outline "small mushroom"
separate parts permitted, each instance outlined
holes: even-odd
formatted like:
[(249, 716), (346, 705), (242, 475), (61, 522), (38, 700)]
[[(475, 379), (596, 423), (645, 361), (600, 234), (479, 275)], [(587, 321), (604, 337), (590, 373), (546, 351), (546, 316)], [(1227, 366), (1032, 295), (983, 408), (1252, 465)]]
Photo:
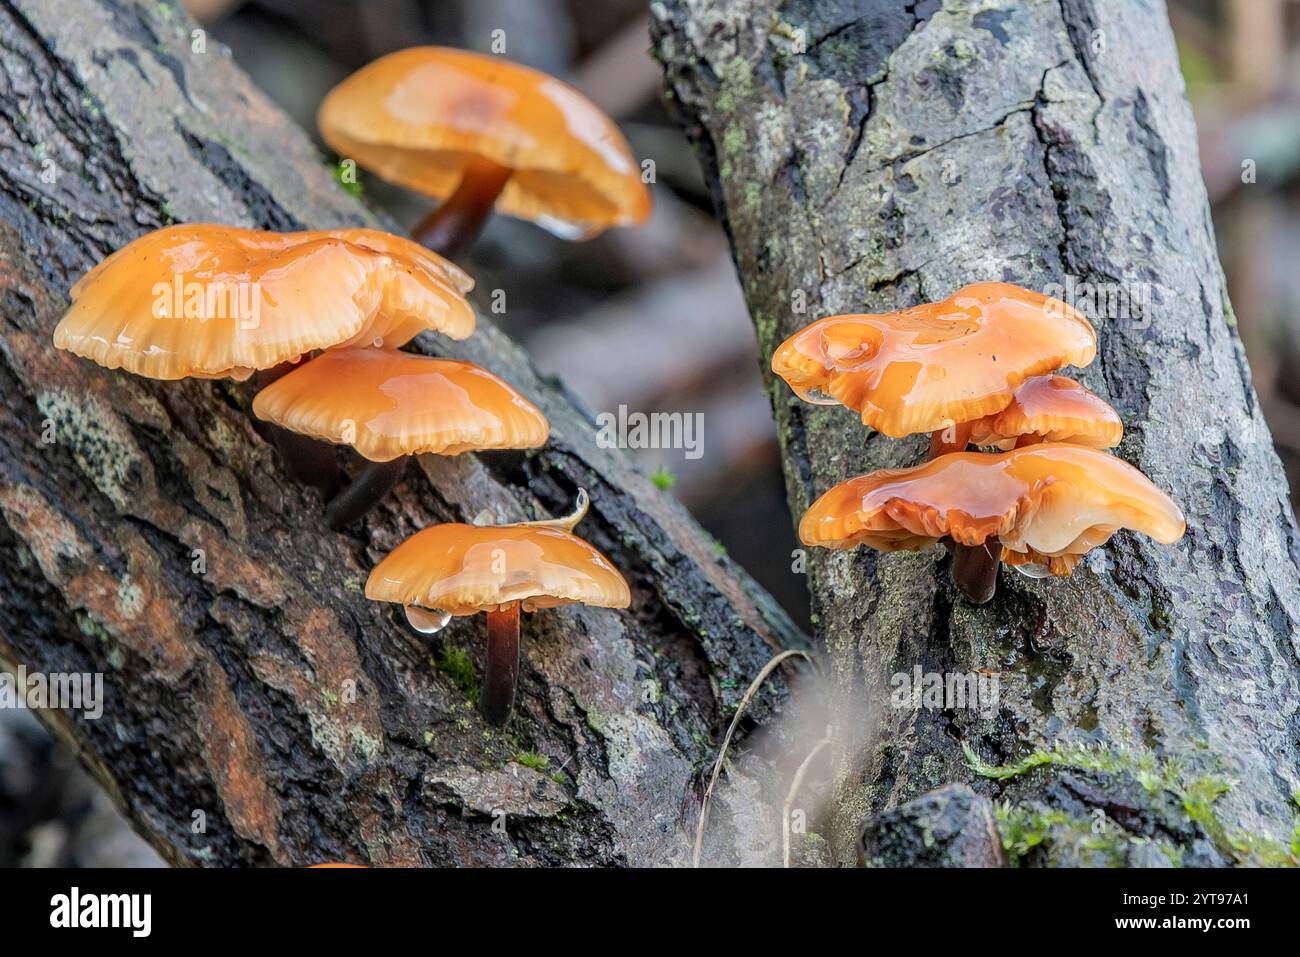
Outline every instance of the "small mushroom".
[(618, 127), (583, 95), (555, 78), (498, 57), (442, 47), (418, 47), (391, 53), (365, 66), (329, 92), (317, 112), (321, 137), (336, 151), (387, 180), (443, 201), (412, 235), (444, 256), (455, 257), (472, 243), (494, 207), (506, 214), (533, 221), (567, 238), (591, 237), (609, 227), (639, 224), (649, 215), (651, 201), (639, 167)]
[(280, 427), (327, 443), (349, 445), (369, 462), (357, 478), (330, 501), (325, 511), (331, 528), (340, 529), (365, 515), (397, 482), (410, 456), (422, 453), (452, 455), (475, 450), (535, 448), (545, 443), (550, 427), (540, 410), (499, 377), (471, 363), (380, 349), (353, 348), (328, 350), (260, 391), (252, 406), (255, 415)]
[(519, 659), (520, 613), (574, 603), (616, 608), (628, 608), (631, 598), (628, 583), (604, 555), (571, 531), (587, 512), (589, 501), (586, 491), (579, 489), (575, 513), (562, 519), (494, 526), (449, 523), (429, 527), (403, 542), (373, 569), (366, 584), (366, 596), (371, 600), (401, 603), (412, 627), (424, 633), (435, 633), (453, 617), (487, 612), (488, 643), (480, 708), (489, 722), (498, 726), (506, 724), (513, 706)]
[[(802, 399), (819, 404), (841, 404), (859, 413), (864, 423), (895, 439), (926, 431), (931, 434), (931, 458), (968, 448), (973, 422), (1000, 413), (1012, 403), (1015, 390), (1027, 379), (1068, 365), (1087, 366), (1096, 355), (1096, 335), (1086, 316), (1061, 301), (1008, 283), (984, 282), (967, 285), (944, 300), (891, 313), (834, 316), (816, 321), (786, 340), (774, 353), (771, 367)], [(954, 579), (967, 586), (966, 597), (980, 604), (990, 600), (996, 587), (998, 560), (996, 552), (952, 543)]]
[(970, 425), (970, 444), (982, 447), (995, 447), (1004, 450), (1045, 441), (1060, 442), (1097, 448), (1111, 448), (1119, 444), (1123, 436), (1123, 425), (1117, 413), (1103, 400), (1082, 385), (1064, 376), (1050, 375), (1030, 377), (1015, 390), (1011, 404), (999, 413), (977, 420)]
[[(105, 366), (154, 379), (173, 380), (189, 377), (246, 379), (256, 372), (258, 387), (269, 384), (315, 350), (356, 343), (400, 347), (421, 330), (434, 329), (456, 340), (468, 337), (474, 330), (476, 315), (464, 295), (474, 283), (462, 270), (409, 240), (374, 230), (358, 229), (280, 233), (209, 224), (168, 226), (139, 237), (92, 268), (71, 290), (72, 305), (54, 331), (54, 345)], [(311, 443), (274, 430), (270, 433), (296, 478), (329, 489), (335, 478), (333, 458)]]
[[(883, 551), (920, 550), (948, 537), (960, 545), (987, 549), (1016, 565), (1043, 564), (1051, 574), (1068, 576), (1081, 555), (1106, 542), (1119, 527), (1141, 532), (1166, 545), (1177, 541), (1185, 532), (1185, 519), (1175, 503), (1136, 469), (1103, 450), (1046, 441), (997, 454), (950, 453), (914, 468), (881, 470), (840, 483), (818, 498), (803, 516), (798, 531), (805, 545), (845, 549), (861, 544)], [(964, 582), (956, 565), (953, 572), (959, 588), (978, 588), (980, 582)]]

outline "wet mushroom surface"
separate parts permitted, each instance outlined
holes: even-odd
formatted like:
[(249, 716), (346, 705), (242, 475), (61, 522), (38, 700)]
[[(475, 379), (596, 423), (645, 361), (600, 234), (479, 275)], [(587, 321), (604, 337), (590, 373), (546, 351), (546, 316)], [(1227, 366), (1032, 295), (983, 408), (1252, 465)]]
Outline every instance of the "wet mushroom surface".
[(916, 550), (932, 546), (947, 536), (960, 545), (974, 547), (997, 541), (1003, 550), (1027, 557), (1012, 559), (1015, 564), (1048, 564), (1052, 574), (1068, 575), (1082, 555), (1105, 542), (1121, 527), (1142, 533), (1165, 545), (1177, 541), (1185, 532), (1185, 520), (1178, 506), (1136, 469), (1105, 451), (1061, 443), (1040, 443), (1003, 453), (950, 453), (914, 468), (881, 470), (840, 483), (819, 497), (801, 518), (799, 537), (809, 546), (847, 548), (862, 544), (883, 551)]
[(639, 165), (617, 125), (576, 89), (544, 73), (494, 56), (443, 47), (415, 47), (383, 56), (342, 81), (322, 102), (317, 119), (322, 137), (336, 152), (389, 181), (443, 201), (413, 232), (417, 240), (452, 258), (469, 246), (493, 210), (534, 222), (565, 238), (589, 238), (610, 227), (638, 225), (648, 217), (652, 202)]
[(263, 389), (254, 400), (253, 414), (283, 429), (336, 445), (349, 445), (368, 462), (360, 474), (326, 506), (327, 518), (332, 527), (341, 528), (359, 519), (397, 482), (410, 456), (424, 453), (448, 455), (477, 451), (535, 448), (545, 443), (550, 427), (540, 410), (501, 378), (472, 363), (374, 348), (331, 349)]
[(560, 519), (502, 525), (440, 524), (424, 529), (401, 543), (372, 570), (365, 588), (367, 598), (401, 604), (413, 629), (429, 635), (441, 630), (452, 617), (487, 613), (487, 646), (480, 708), (491, 723), (501, 725), (508, 721), (513, 705), (517, 680), (521, 613), (576, 603), (613, 608), (628, 608), (632, 598), (626, 579), (601, 552), (571, 531), (587, 511), (588, 495), (581, 489), (574, 514)]

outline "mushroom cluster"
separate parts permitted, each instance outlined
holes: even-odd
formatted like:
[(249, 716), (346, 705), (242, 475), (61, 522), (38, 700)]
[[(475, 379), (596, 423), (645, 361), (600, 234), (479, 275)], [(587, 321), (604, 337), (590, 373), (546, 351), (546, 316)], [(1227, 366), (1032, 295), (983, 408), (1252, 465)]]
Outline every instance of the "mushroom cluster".
[[(800, 522), (799, 535), (805, 545), (845, 549), (861, 544), (884, 551), (925, 549), (942, 541), (953, 555), (952, 576), (958, 589), (971, 603), (984, 604), (995, 594), (999, 565), (1004, 562), (1029, 576), (1070, 575), (1081, 557), (1123, 528), (1141, 532), (1166, 545), (1180, 539), (1186, 526), (1178, 506), (1137, 470), (1104, 450), (1118, 445), (1124, 430), (1118, 414), (1094, 393), (1056, 371), (1067, 365), (1085, 367), (1096, 355), (1096, 335), (1086, 317), (1065, 303), (1004, 282), (969, 284), (944, 300), (888, 314), (831, 316), (813, 323), (783, 342), (773, 355), (772, 369), (805, 401), (843, 405), (859, 413), (864, 423), (895, 439), (922, 432), (931, 434), (929, 461), (913, 468), (879, 470), (832, 487), (813, 503)], [(971, 446), (1000, 450), (995, 453), (965, 451)]]
[[(253, 380), (255, 428), (276, 445), (292, 477), (323, 491), (328, 525), (337, 530), (359, 520), (395, 485), (411, 455), (539, 448), (548, 440), (549, 424), (540, 409), (497, 375), (470, 363), (399, 351), (426, 329), (460, 340), (474, 333), (476, 314), (466, 297), (475, 283), (447, 258), (466, 249), (494, 207), (575, 239), (646, 219), (651, 203), (638, 166), (616, 126), (579, 93), (552, 77), (488, 56), (441, 48), (416, 48), (389, 55), (359, 71), (330, 93), (320, 108), (321, 133), (341, 154), (389, 179), (444, 201), (414, 233), (425, 245), (381, 231), (355, 228), (284, 233), (211, 224), (174, 225), (139, 237), (92, 268), (70, 291), (71, 306), (54, 331), (54, 345), (109, 368), (159, 380), (190, 378)], [(567, 519), (494, 527), (448, 524), (426, 528), (395, 549), (369, 577), (368, 598), (402, 603), (411, 626), (428, 635), (457, 615), (488, 612), (488, 648), (482, 709), (492, 723), (504, 724), (511, 711), (518, 668), (519, 612), (575, 602), (625, 609), (631, 601), (627, 582), (606, 558), (571, 531), (588, 510), (588, 493), (579, 489), (578, 510)], [(342, 481), (334, 446), (349, 446), (367, 462), (351, 482)]]

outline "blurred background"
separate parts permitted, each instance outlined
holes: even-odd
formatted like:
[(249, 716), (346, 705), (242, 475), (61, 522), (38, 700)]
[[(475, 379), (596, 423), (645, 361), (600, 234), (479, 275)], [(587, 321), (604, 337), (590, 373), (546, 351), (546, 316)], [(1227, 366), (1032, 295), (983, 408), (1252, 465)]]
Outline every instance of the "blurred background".
[[(789, 571), (796, 540), (785, 500), (774, 428), (761, 383), (756, 344), (723, 236), (689, 146), (660, 103), (660, 72), (649, 56), (646, 0), (185, 0), (185, 6), (267, 94), (314, 136), (316, 107), (327, 90), (367, 62), (399, 48), (430, 43), (487, 51), (498, 28), (506, 29), (506, 57), (565, 78), (620, 123), (636, 156), (656, 159), (655, 213), (649, 223), (634, 231), (614, 230), (588, 243), (568, 243), (527, 224), (496, 216), (468, 260), (481, 310), (488, 315), (493, 290), (505, 290), (506, 311), (492, 318), (529, 351), (541, 371), (559, 376), (588, 410), (704, 413), (704, 456), (688, 460), (681, 450), (636, 451), (643, 464), (806, 628), (809, 615), (803, 577)], [(1300, 187), (1300, 0), (1170, 0), (1170, 13), (1201, 135), (1201, 155), (1230, 292), (1258, 391), (1294, 491), (1300, 479)], [(0, 710), (0, 866), (159, 864), (65, 751), (25, 712)], [(364, 198), (408, 227), (429, 211), (429, 202), (361, 173)], [(1243, 182), (1244, 162), (1253, 161), (1253, 182)]]

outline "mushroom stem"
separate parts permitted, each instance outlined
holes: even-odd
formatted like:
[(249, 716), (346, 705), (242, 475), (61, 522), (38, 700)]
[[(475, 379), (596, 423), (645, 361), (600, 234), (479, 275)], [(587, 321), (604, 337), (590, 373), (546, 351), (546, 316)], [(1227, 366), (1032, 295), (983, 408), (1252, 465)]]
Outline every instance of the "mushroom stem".
[[(978, 546), (963, 545), (948, 539), (944, 542), (952, 556), (952, 576), (954, 583), (963, 596), (973, 604), (982, 605), (991, 600), (996, 590), (1001, 550), (1000, 543), (995, 539)], [(934, 459), (946, 454), (965, 451), (968, 446), (972, 429), (972, 422), (953, 424), (931, 434), (930, 458)]]
[[(274, 444), (291, 477), (300, 483), (316, 487), (327, 500), (337, 494), (340, 484), (339, 473), (334, 451), (331, 445), (291, 431), (253, 417), (254, 429), (266, 440)], [(260, 391), (296, 368), (299, 363), (285, 362), (271, 368), (257, 371), (253, 379), (255, 388)]]
[(386, 462), (368, 462), (359, 475), (341, 491), (330, 500), (324, 511), (330, 528), (337, 531), (358, 520), (366, 514), (388, 493), (401, 477), (410, 456), (401, 456)]
[(498, 727), (506, 725), (513, 707), (519, 666), (520, 602), (516, 600), (505, 603), (487, 614), (488, 640), (482, 692), (480, 698), (481, 711), (488, 722)]
[(998, 539), (990, 539), (981, 545), (967, 546), (953, 543), (952, 575), (954, 583), (962, 595), (970, 602), (977, 605), (987, 604), (995, 594), (1000, 564), (1001, 545)]
[(513, 173), (511, 169), (479, 157), (468, 164), (454, 193), (445, 200), (411, 232), (414, 239), (445, 258), (454, 259), (474, 242), (492, 211), (495, 203)]
[(930, 458), (934, 459), (948, 453), (965, 451), (969, 443), (973, 423), (965, 422), (951, 425), (942, 430), (937, 430), (931, 434), (930, 453)]

